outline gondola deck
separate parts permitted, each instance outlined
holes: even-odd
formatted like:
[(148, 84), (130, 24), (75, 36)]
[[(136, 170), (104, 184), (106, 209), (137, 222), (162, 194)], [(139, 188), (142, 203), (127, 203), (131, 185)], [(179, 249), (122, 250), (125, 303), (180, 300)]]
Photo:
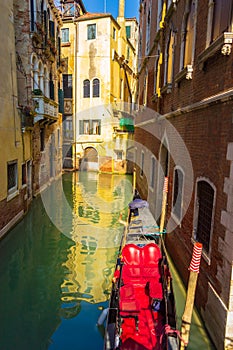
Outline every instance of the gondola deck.
[(106, 329), (105, 342), (105, 350), (111, 350), (115, 349), (126, 350), (178, 350), (178, 345), (176, 328), (175, 305), (171, 278), (161, 236), (154, 220), (148, 208), (147, 202), (137, 200), (132, 202), (129, 218), (119, 255), (114, 275)]

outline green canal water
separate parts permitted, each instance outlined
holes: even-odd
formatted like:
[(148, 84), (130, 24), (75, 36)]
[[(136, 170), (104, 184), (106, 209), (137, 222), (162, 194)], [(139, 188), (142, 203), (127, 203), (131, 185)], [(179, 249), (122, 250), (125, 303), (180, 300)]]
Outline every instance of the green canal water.
[[(25, 217), (5, 238), (0, 241), (0, 255), (1, 259), (0, 270), (0, 350), (103, 350), (103, 328), (95, 326), (101, 313), (100, 307), (107, 307), (110, 294), (111, 280), (123, 228), (117, 221), (121, 212), (126, 216), (128, 203), (132, 196), (131, 178), (126, 176), (109, 175), (80, 172), (76, 173), (66, 174), (59, 180), (53, 183), (42, 195), (33, 200), (29, 213)], [(204, 328), (197, 315), (194, 313), (190, 342), (188, 350), (205, 349), (212, 349)], [(184, 290), (174, 268), (174, 284), (178, 301), (177, 305), (178, 321), (180, 321), (184, 303)]]

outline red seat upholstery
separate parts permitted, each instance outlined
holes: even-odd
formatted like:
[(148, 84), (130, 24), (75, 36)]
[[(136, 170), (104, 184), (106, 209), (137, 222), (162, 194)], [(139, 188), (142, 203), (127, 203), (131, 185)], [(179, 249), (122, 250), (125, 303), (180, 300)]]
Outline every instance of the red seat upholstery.
[(156, 279), (152, 279), (149, 284), (149, 294), (151, 298), (161, 300), (163, 299), (163, 294), (162, 283), (160, 282)]
[(134, 244), (128, 244), (123, 248), (122, 252), (123, 262), (127, 265), (135, 265), (139, 266), (141, 262), (141, 248), (137, 246)]
[(127, 285), (123, 285), (120, 289), (120, 300), (131, 299), (135, 297), (134, 290), (134, 288), (132, 284), (125, 284)]
[(151, 243), (143, 247), (143, 258), (144, 266), (150, 266), (150, 267), (154, 266), (158, 266), (159, 261), (162, 257), (161, 252), (159, 246), (154, 243)]

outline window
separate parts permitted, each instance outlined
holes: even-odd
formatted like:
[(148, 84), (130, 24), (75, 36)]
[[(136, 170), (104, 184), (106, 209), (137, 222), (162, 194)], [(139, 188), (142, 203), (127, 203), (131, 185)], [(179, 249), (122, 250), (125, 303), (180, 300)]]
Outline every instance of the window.
[(54, 21), (49, 20), (49, 34), (50, 38), (55, 38), (55, 26)]
[(63, 74), (63, 84), (64, 98), (72, 98), (72, 74)]
[(130, 47), (128, 45), (127, 50), (127, 60), (129, 60), (130, 56)]
[(171, 84), (173, 80), (173, 76), (174, 58), (174, 42), (175, 36), (173, 32), (171, 30), (169, 41), (167, 45), (167, 59), (166, 61), (167, 67), (165, 75), (165, 84)]
[(57, 146), (60, 147), (61, 145), (60, 133), (60, 129), (57, 129)]
[(122, 160), (123, 158), (123, 151), (121, 150), (115, 150), (116, 158), (118, 160)]
[(22, 164), (22, 185), (26, 185), (27, 181), (26, 165), (27, 164), (24, 164), (26, 163)]
[(182, 216), (182, 206), (183, 192), (183, 188), (184, 176), (182, 170), (178, 168), (177, 167), (174, 171), (174, 178), (173, 197), (173, 204), (172, 212), (179, 221), (181, 220)]
[(141, 155), (141, 163), (140, 176), (143, 176), (144, 172), (144, 152), (142, 152)]
[(96, 39), (96, 24), (89, 24), (91, 25), (87, 25), (87, 39), (89, 40)]
[(151, 25), (151, 15), (150, 6), (148, 9), (147, 19), (146, 28), (146, 54), (148, 54), (150, 50), (150, 41)]
[(113, 39), (116, 40), (116, 29), (117, 28), (113, 27)]
[(18, 185), (18, 176), (17, 161), (11, 161), (13, 162), (8, 162), (7, 166), (7, 170), (8, 188), (8, 193), (9, 195), (14, 193), (15, 192), (16, 192)]
[(215, 191), (213, 187), (207, 181), (201, 180), (197, 184), (197, 190), (195, 208), (195, 220), (194, 224), (195, 228), (194, 235), (195, 240), (203, 244), (203, 247), (206, 252), (209, 253), (211, 236), (213, 224), (213, 213), (214, 205)]
[(54, 83), (52, 73), (50, 73), (49, 76), (49, 95), (50, 99), (54, 100)]
[(191, 1), (191, 6), (190, 11), (187, 18), (187, 23), (186, 28), (185, 39), (184, 58), (184, 67), (186, 67), (188, 65), (192, 64), (192, 59), (193, 55), (192, 50), (193, 52), (194, 37), (195, 27), (194, 29), (195, 19), (194, 21), (195, 13), (195, 7), (196, 5), (194, 1)]
[(99, 93), (100, 88), (100, 84), (99, 79), (97, 79), (97, 78), (93, 80), (93, 97), (99, 97), (100, 95), (100, 91)]
[(34, 1), (32, 0), (30, 0), (30, 23), (31, 31), (34, 31), (35, 27), (35, 14), (34, 5)]
[(40, 130), (40, 151), (43, 152), (45, 148), (45, 129), (43, 128), (41, 129)]
[(89, 135), (90, 133), (90, 121), (88, 120), (84, 120), (83, 123), (83, 134), (85, 134)]
[(87, 78), (85, 81), (84, 79), (83, 86), (83, 97), (85, 98), (89, 98), (90, 96), (90, 82)]
[(144, 78), (143, 94), (143, 105), (146, 106), (147, 104), (147, 96), (148, 88), (147, 90), (148, 86), (148, 71), (146, 70)]
[(127, 25), (129, 26), (126, 26), (126, 36), (127, 38), (131, 38), (131, 26)]
[(93, 120), (92, 123), (92, 134), (95, 135), (100, 135), (100, 120)]
[(151, 159), (151, 170), (150, 183), (150, 187), (153, 188), (154, 188), (155, 180), (155, 159), (153, 156)]
[(63, 121), (63, 138), (67, 140), (72, 140), (73, 138), (73, 125), (72, 116), (67, 116)]
[(69, 42), (69, 28), (63, 28), (65, 29), (61, 29), (61, 33), (62, 35), (61, 42), (63, 43), (65, 43)]
[(222, 34), (223, 32), (228, 31), (229, 25), (231, 24), (232, 18), (232, 0), (215, 0), (214, 3), (213, 19), (212, 26), (212, 40), (214, 40)]
[(80, 120), (79, 123), (79, 131), (80, 135), (100, 135), (101, 133), (101, 120), (97, 119), (98, 120)]
[(192, 0), (186, 0), (186, 6), (182, 24), (182, 33), (181, 44), (180, 65), (180, 71), (182, 70), (189, 65), (193, 65), (194, 49), (195, 40), (196, 32), (196, 23), (195, 19), (196, 13), (196, 1)]

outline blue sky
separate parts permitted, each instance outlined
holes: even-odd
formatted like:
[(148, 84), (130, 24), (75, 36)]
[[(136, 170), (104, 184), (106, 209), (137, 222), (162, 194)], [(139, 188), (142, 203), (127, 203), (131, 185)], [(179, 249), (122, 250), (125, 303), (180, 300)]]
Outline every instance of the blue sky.
[[(114, 18), (116, 18), (118, 14), (118, 6), (119, 0), (83, 0), (83, 3), (85, 7), (88, 12), (104, 12), (106, 5), (106, 12), (112, 14)], [(139, 0), (125, 0), (125, 17), (134, 17), (138, 18), (138, 14)]]

